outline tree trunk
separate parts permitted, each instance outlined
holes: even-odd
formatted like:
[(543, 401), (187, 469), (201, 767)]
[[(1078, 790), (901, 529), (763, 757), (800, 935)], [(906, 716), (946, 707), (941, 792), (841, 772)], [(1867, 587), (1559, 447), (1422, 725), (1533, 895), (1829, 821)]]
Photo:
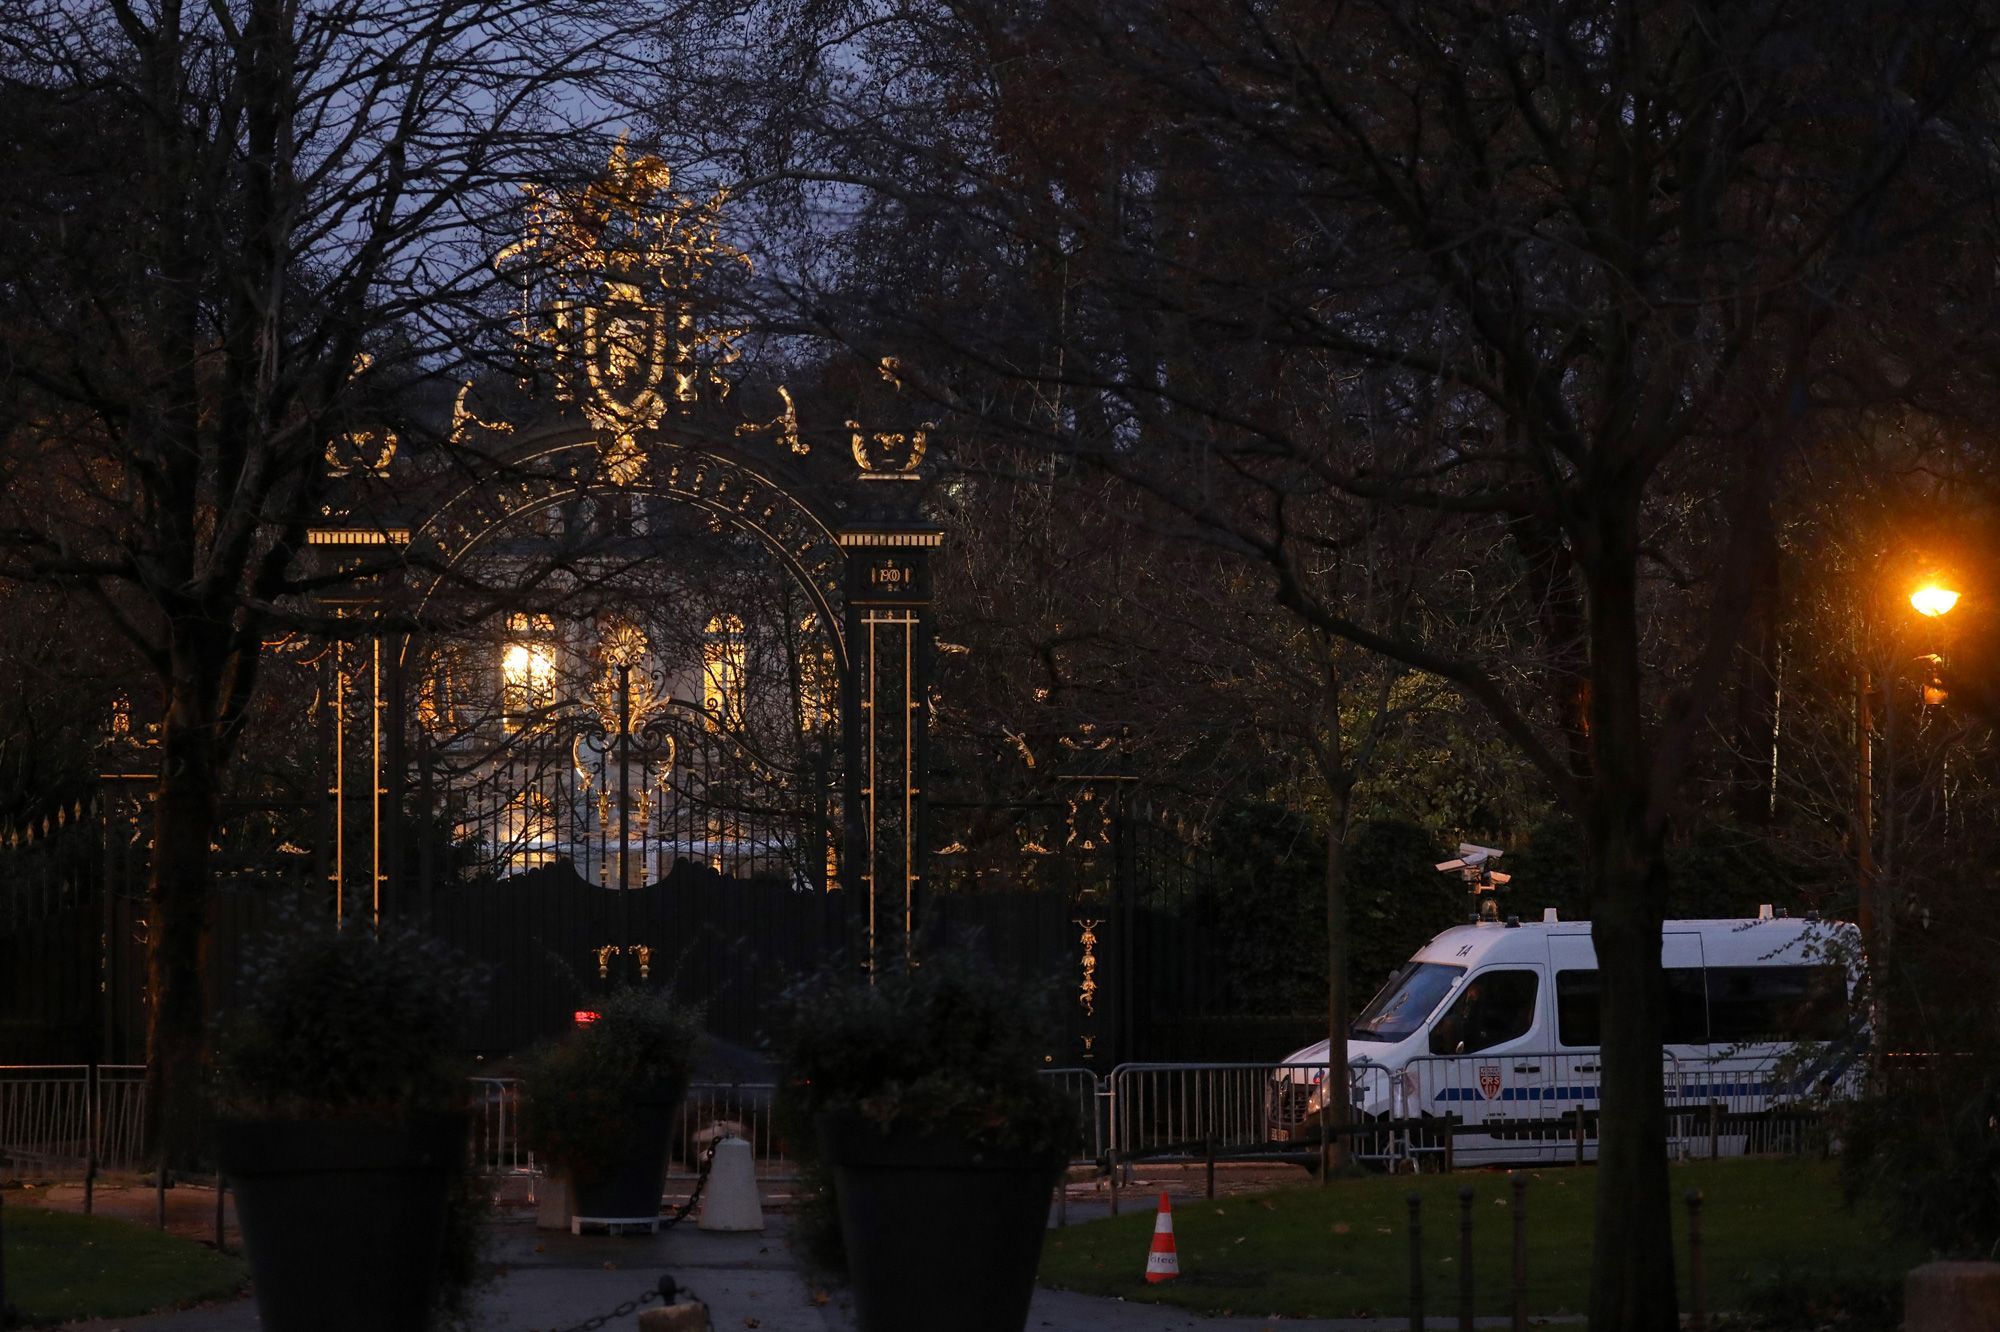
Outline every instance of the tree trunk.
[(218, 815), (219, 744), (212, 673), (177, 670), (169, 684), (161, 740), (161, 765), (155, 803), (152, 872), (149, 884), (147, 1134), (152, 1159), (173, 1168), (192, 1168), (200, 1149), (208, 1009), (205, 979), (210, 928), (208, 904), (213, 838)]
[(1664, 1028), (1664, 980), (1660, 965), (1665, 876), (1661, 852), (1636, 829), (1607, 827), (1593, 841), (1593, 935), (1601, 985), (1601, 1118), (1589, 1327), (1600, 1332), (1669, 1332), (1678, 1327), (1661, 1051)]
[(1348, 909), (1344, 885), (1349, 800), (1347, 791), (1333, 790), (1326, 840), (1325, 884), (1328, 975), (1328, 1070), (1321, 1125), (1331, 1140), (1325, 1159), (1329, 1167), (1340, 1165), (1348, 1156), (1349, 1140), (1335, 1132), (1348, 1123), (1351, 1115), (1347, 1038), (1351, 1023), (1347, 999), (1349, 959), (1348, 934)]
[(1652, 802), (1652, 739), (1647, 734), (1639, 652), (1637, 503), (1613, 489), (1598, 496), (1589, 569), (1592, 691), (1589, 778), (1586, 813), (1592, 926), (1601, 990), (1601, 1112), (1589, 1326), (1596, 1332), (1674, 1332), (1679, 1328), (1666, 1152), (1666, 1124), (1662, 1067), (1665, 995), (1661, 953), (1667, 877), (1664, 861), (1664, 820)]

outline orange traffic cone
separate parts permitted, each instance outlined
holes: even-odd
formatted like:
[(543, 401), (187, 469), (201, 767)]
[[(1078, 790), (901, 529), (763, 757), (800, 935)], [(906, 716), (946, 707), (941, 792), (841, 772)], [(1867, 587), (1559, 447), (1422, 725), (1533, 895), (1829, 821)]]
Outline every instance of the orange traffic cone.
[(1172, 1280), (1179, 1275), (1178, 1261), (1169, 1198), (1163, 1191), (1159, 1198), (1155, 1229), (1144, 1277), (1149, 1284)]

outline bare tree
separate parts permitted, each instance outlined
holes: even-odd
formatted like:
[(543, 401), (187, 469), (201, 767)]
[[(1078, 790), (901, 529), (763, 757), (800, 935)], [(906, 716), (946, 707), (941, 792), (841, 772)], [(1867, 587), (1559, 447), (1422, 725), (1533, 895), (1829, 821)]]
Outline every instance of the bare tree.
[[(793, 291), (802, 318), (901, 361), (965, 428), (1006, 429), (1120, 476), (1271, 577), (1278, 602), (1308, 627), (1449, 681), (1518, 745), (1587, 836), (1593, 931), (1604, 970), (1603, 1122), (1591, 1319), (1600, 1328), (1670, 1329), (1676, 1320), (1659, 1062), (1666, 837), (1710, 733), (1708, 712), (1766, 582), (1774, 497), (1824, 417), (1896, 391), (1881, 373), (1885, 351), (1911, 331), (1897, 267), (1922, 253), (1937, 342), (1968, 348), (1986, 338), (1991, 276), (1964, 248), (1993, 178), (1983, 128), (1995, 16), (1982, 4), (1468, 4), (1205, 2), (1181, 5), (814, 7), (793, 13), (807, 75), (838, 63), (846, 75), (775, 110), (769, 144), (794, 150), (789, 176), (835, 190), (852, 248), (845, 266), (802, 273)], [(1453, 521), (1476, 595), (1402, 623), (1376, 623), (1307, 576), (1325, 536), (1300, 516), (1329, 495)]]
[(522, 181), (553, 176), (583, 157), (597, 120), (633, 67), (616, 7), (589, 0), (154, 0), (34, 0), (0, 17), (0, 102), (10, 123), (0, 303), (6, 338), (0, 576), (72, 588), (127, 639), (158, 681), (160, 775), (154, 809), (149, 921), (149, 1110), (163, 1158), (179, 1163), (192, 1152), (209, 1001), (202, 982), (218, 782), (242, 736), (268, 636), (311, 615), (305, 596), (340, 571), (308, 564), (308, 531), (337, 514), (339, 477), (381, 466), (397, 446), (386, 416), (402, 384), (451, 370), (482, 337), (493, 309), (491, 255), (514, 229)]

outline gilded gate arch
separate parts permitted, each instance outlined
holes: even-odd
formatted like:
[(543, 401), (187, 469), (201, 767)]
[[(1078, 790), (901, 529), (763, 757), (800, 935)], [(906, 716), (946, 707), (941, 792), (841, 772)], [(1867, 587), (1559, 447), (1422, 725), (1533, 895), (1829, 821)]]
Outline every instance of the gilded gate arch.
[[(771, 416), (745, 419), (730, 372), (741, 333), (704, 316), (696, 288), (743, 258), (719, 239), (719, 195), (703, 203), (672, 194), (665, 165), (619, 147), (602, 177), (578, 190), (531, 194), (524, 239), (497, 262), (520, 291), (516, 338), (520, 366), (512, 414), (469, 408), (470, 384), (453, 406), (449, 456), (399, 504), (407, 521), (383, 521), (398, 503), (333, 507), (309, 538), (332, 563), (393, 547), (395, 576), (338, 597), (334, 613), (360, 622), (327, 653), (323, 726), (332, 772), (328, 876), (338, 910), (392, 915), (415, 900), (421, 886), (393, 881), (407, 873), (401, 822), (411, 772), (412, 634), (438, 621), (445, 596), (496, 535), (543, 510), (575, 502), (666, 501), (757, 542), (802, 593), (831, 652), (841, 739), (838, 868), (822, 884), (850, 900), (854, 951), (868, 968), (909, 962), (923, 879), (931, 642), (929, 558), (943, 538), (918, 512), (926, 429), (878, 430), (848, 420), (832, 431), (802, 430), (790, 391), (778, 386)], [(350, 441), (360, 485), (394, 489), (394, 448), (369, 451)], [(529, 827), (542, 815), (523, 804), (516, 821)], [(630, 841), (621, 792), (618, 837)]]

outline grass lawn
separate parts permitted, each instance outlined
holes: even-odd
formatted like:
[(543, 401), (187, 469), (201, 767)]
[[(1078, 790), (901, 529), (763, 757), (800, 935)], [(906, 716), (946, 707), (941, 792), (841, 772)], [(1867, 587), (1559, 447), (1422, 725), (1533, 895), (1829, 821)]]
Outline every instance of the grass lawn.
[(218, 1253), (204, 1245), (124, 1221), (8, 1204), (4, 1213), (5, 1272), (8, 1298), (32, 1325), (78, 1318), (127, 1316), (232, 1295), (243, 1287), (246, 1272), (240, 1259)]
[[(1142, 1279), (1155, 1217), (1146, 1195), (1132, 1198), (1138, 1212), (1049, 1233), (1039, 1277), (1044, 1285), (1213, 1313), (1328, 1317), (1400, 1316), (1408, 1310), (1407, 1196), (1413, 1191), (1422, 1196), (1426, 1313), (1443, 1316), (1458, 1308), (1459, 1188), (1474, 1188), (1474, 1291), (1480, 1314), (1505, 1314), (1510, 1307), (1511, 1225), (1508, 1176), (1491, 1171), (1448, 1175), (1349, 1178), (1245, 1197), (1180, 1202), (1173, 1209), (1181, 1278), (1153, 1287)], [(1738, 1309), (1774, 1282), (1849, 1282), (1899, 1273), (1923, 1258), (1919, 1249), (1892, 1240), (1874, 1216), (1843, 1207), (1834, 1164), (1807, 1160), (1741, 1160), (1673, 1165), (1677, 1277), (1686, 1296), (1684, 1193), (1694, 1187), (1704, 1193), (1703, 1230), (1711, 1311)], [(1529, 1310), (1538, 1316), (1580, 1312), (1586, 1302), (1594, 1167), (1531, 1169), (1527, 1197)]]

